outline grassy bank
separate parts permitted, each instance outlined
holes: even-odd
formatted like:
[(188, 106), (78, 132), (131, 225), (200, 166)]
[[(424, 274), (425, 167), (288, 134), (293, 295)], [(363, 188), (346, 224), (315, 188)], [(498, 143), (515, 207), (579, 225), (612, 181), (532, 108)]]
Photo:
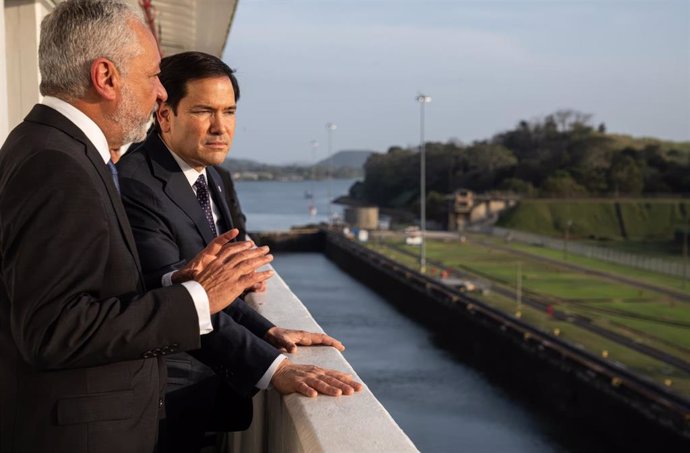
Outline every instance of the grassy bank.
[(580, 239), (593, 239), (601, 241), (672, 241), (675, 229), (685, 224), (690, 213), (690, 201), (681, 199), (528, 199), (522, 201), (514, 208), (505, 213), (498, 222), (498, 226), (547, 236), (560, 237), (568, 230), (571, 238)]
[[(532, 258), (514, 252), (525, 252), (524, 246), (516, 245), (514, 251), (496, 249), (489, 243), (481, 243), (477, 238), (471, 237), (467, 242), (432, 240), (427, 241), (427, 255), (430, 261), (443, 262), (443, 268), (462, 271), (491, 282), (491, 288), (509, 289), (511, 293), (516, 293), (518, 266), (522, 277), (521, 284), (524, 295), (533, 295), (548, 301), (561, 313), (588, 317), (593, 324), (624, 336), (632, 341), (645, 344), (690, 363), (690, 303), (680, 302), (667, 295), (566, 269), (556, 264), (544, 262), (537, 254)], [(475, 294), (483, 301), (514, 316), (519, 310), (521, 318), (546, 332), (557, 332), (560, 337), (593, 353), (621, 363), (660, 384), (669, 385), (676, 391), (690, 396), (690, 375), (686, 372), (568, 322), (557, 320), (543, 309), (531, 307), (525, 304), (517, 306), (515, 298), (501, 295), (490, 290), (485, 294)], [(373, 242), (369, 245), (413, 269), (418, 267), (417, 259), (407, 253), (417, 254), (418, 248), (403, 245), (402, 239), (390, 239), (380, 243)], [(605, 263), (607, 271), (625, 273), (626, 269)], [(439, 271), (430, 265), (429, 273)], [(673, 286), (673, 282), (656, 282)]]

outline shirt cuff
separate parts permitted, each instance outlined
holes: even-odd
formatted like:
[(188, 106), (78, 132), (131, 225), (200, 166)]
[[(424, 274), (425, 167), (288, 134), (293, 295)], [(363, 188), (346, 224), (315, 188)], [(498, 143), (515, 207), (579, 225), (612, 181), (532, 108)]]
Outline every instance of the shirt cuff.
[(271, 382), (272, 378), (281, 362), (288, 358), (283, 354), (279, 354), (273, 362), (263, 375), (260, 380), (256, 383), (255, 387), (260, 390), (264, 390), (268, 388)]
[(172, 275), (177, 271), (172, 271), (162, 276), (161, 281), (162, 288), (163, 287), (167, 287), (172, 286)]
[(200, 336), (201, 335), (207, 334), (213, 331), (213, 327), (211, 322), (209, 302), (207, 294), (202, 285), (197, 282), (192, 280), (181, 283), (188, 291), (193, 300), (199, 321)]

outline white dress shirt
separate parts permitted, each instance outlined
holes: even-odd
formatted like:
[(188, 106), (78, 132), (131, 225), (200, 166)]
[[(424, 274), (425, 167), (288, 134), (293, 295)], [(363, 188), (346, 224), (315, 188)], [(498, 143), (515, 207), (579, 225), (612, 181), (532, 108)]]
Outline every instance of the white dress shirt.
[[(106, 165), (111, 160), (109, 147), (105, 136), (102, 131), (95, 122), (84, 113), (72, 105), (58, 98), (50, 96), (45, 96), (42, 101), (42, 104), (55, 110), (63, 115), (82, 131), (97, 150)], [(203, 287), (197, 281), (189, 281), (182, 284), (189, 292), (193, 300), (198, 315), (200, 332), (201, 335), (211, 332), (213, 329), (210, 318), (210, 310), (208, 297)]]

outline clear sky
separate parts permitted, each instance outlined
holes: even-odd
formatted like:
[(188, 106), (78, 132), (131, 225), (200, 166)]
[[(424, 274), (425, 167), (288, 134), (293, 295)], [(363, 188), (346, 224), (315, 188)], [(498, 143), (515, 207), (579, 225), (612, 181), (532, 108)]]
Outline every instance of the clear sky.
[(271, 163), (314, 162), (310, 140), (319, 141), (316, 160), (327, 156), (326, 122), (334, 122), (333, 151), (345, 149), (369, 149), (383, 152), (393, 145), (407, 146), (419, 143), (419, 105), (414, 99), (419, 92), (433, 97), (426, 111), (426, 139), (440, 142), (455, 138), (468, 143), (514, 127), (522, 119), (530, 120), (566, 108), (594, 114), (593, 123), (605, 122), (608, 131), (675, 140), (690, 140), (690, 0), (480, 0), (240, 0), (223, 59), (236, 69), (242, 96), (238, 106), (237, 131), (231, 156)]

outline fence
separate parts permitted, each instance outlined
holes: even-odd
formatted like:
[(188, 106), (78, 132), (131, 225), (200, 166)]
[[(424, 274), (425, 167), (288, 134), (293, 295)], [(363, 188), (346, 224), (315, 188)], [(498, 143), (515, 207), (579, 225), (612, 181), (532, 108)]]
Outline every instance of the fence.
[(602, 247), (591, 246), (570, 241), (492, 226), (483, 226), (469, 229), (487, 234), (527, 244), (540, 246), (573, 254), (641, 269), (661, 274), (684, 278), (688, 278), (688, 268), (687, 261), (679, 262), (644, 256), (637, 254), (622, 252)]

